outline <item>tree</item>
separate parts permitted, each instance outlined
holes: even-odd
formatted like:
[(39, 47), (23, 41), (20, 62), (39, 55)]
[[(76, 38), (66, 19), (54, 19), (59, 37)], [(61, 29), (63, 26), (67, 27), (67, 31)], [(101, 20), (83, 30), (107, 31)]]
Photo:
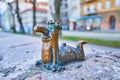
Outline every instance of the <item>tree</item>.
[(55, 15), (56, 19), (55, 20), (60, 22), (60, 6), (61, 0), (54, 0), (55, 11)]
[(34, 29), (34, 28), (36, 24), (36, 0), (33, 0), (33, 34), (35, 34)]
[(20, 1), (16, 0), (16, 12), (18, 21), (20, 25), (20, 29), (21, 28), (23, 34), (25, 34), (24, 26), (23, 26), (22, 22), (22, 18), (20, 17), (19, 8), (19, 2)]
[(15, 22), (13, 11), (12, 3), (8, 3), (8, 5), (10, 8), (10, 10), (13, 20), (12, 28), (14, 33), (16, 33)]
[[(54, 0), (55, 13), (55, 21), (57, 21), (61, 22), (60, 15), (60, 8), (61, 0)], [(60, 38), (62, 36), (62, 32), (60, 30), (59, 34)]]

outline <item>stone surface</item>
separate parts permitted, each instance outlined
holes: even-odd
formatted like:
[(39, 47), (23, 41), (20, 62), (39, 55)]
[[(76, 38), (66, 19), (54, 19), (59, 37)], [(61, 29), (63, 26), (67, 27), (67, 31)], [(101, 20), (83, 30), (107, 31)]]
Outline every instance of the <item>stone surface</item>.
[(4, 60), (3, 59), (2, 54), (0, 54), (0, 61)]
[[(12, 34), (0, 33), (0, 52), (3, 58), (0, 62), (0, 80), (120, 80), (120, 49), (93, 45), (88, 44), (84, 46), (85, 54), (85, 61), (73, 62), (65, 65), (65, 70), (63, 70), (59, 72), (54, 72), (47, 70), (42, 67), (36, 67), (35, 64), (36, 60), (42, 59), (41, 58), (41, 39), (37, 37), (33, 37), (24, 35), (18, 35)], [(60, 39), (59, 44), (66, 43), (69, 45), (74, 46), (76, 46), (77, 42), (73, 42), (64, 40), (61, 40)], [(6, 35), (4, 37), (3, 34), (4, 34)]]

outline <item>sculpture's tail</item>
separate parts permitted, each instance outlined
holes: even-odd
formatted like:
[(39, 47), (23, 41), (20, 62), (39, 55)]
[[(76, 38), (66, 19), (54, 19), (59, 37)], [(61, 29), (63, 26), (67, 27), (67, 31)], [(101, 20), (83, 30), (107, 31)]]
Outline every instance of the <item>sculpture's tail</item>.
[[(81, 54), (77, 55), (79, 54), (76, 55), (76, 60), (84, 60), (84, 56), (85, 58), (84, 54), (83, 45), (87, 43), (86, 41), (78, 41), (77, 48), (79, 53)], [(80, 51), (80, 52), (79, 52), (79, 51)]]
[(83, 40), (79, 41), (78, 40), (78, 45), (80, 48), (85, 44), (87, 44), (87, 42)]

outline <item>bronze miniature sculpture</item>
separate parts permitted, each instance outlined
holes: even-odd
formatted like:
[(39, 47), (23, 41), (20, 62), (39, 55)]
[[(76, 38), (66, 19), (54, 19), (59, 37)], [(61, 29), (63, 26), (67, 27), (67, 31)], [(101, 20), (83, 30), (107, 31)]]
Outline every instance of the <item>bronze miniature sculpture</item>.
[(88, 42), (83, 41), (79, 41), (77, 46), (75, 47), (77, 48), (74, 48), (68, 45), (65, 44), (67, 43), (63, 43), (59, 48), (58, 40), (59, 32), (59, 30), (63, 29), (62, 28), (59, 22), (54, 22), (51, 20), (47, 23), (47, 27), (37, 26), (35, 27), (34, 31), (37, 32), (41, 32), (42, 34), (42, 60), (38, 60), (36, 63), (36, 65), (43, 65), (48, 69), (52, 69), (54, 71), (61, 70), (64, 68), (61, 66), (69, 62), (77, 60), (84, 60), (84, 54), (83, 45), (87, 43)]

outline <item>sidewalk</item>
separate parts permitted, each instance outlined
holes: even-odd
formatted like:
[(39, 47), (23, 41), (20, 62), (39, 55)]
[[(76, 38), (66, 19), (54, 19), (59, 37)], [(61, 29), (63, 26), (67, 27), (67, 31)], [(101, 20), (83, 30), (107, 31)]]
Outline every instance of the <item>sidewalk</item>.
[(65, 36), (70, 36), (79, 37), (90, 38), (94, 38), (108, 40), (120, 40), (120, 33), (114, 33), (110, 32), (112, 33), (108, 32), (110, 33), (106, 32), (107, 33), (103, 32), (89, 32), (85, 31), (87, 32), (73, 31), (62, 31), (62, 35)]

